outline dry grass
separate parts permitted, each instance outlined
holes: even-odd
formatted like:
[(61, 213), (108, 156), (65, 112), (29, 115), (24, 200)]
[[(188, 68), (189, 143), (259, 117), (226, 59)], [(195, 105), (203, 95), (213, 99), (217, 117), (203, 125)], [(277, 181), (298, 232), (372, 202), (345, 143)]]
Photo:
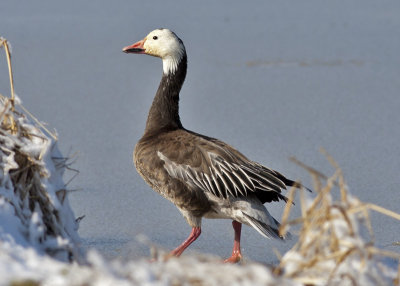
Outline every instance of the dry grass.
[[(356, 257), (360, 262), (362, 267), (374, 259), (380, 257), (389, 257), (400, 261), (400, 254), (379, 249), (374, 246), (374, 236), (371, 224), (369, 212), (372, 210), (391, 217), (400, 221), (400, 215), (377, 205), (369, 203), (364, 203), (350, 195), (341, 170), (331, 156), (322, 150), (328, 160), (335, 169), (335, 173), (330, 178), (293, 158), (294, 162), (305, 168), (312, 176), (317, 197), (311, 200), (305, 198), (306, 193), (301, 189), (300, 197), (302, 217), (289, 221), (289, 214), (292, 206), (289, 202), (284, 211), (280, 231), (284, 235), (291, 226), (300, 225), (299, 240), (289, 252), (296, 254), (299, 259), (293, 259), (294, 255), (285, 255), (282, 259), (279, 266), (275, 269), (275, 273), (283, 275), (287, 278), (293, 279), (306, 285), (336, 285), (335, 279), (342, 279), (348, 281), (350, 285), (362, 285), (358, 277), (350, 273), (338, 272), (343, 264)], [(340, 191), (340, 201), (333, 202), (331, 192), (338, 187)], [(360, 239), (363, 228), (369, 233), (369, 238)], [(294, 190), (290, 190), (288, 198), (291, 202), (294, 198)], [(400, 276), (400, 268), (397, 277), (393, 283), (399, 286)], [(376, 281), (378, 285), (382, 281)]]

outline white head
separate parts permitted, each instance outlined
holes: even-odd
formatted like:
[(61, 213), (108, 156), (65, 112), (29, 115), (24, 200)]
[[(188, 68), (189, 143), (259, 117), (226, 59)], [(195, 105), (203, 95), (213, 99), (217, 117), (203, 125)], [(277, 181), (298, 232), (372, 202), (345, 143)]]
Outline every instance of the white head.
[(165, 74), (174, 73), (177, 69), (179, 63), (185, 54), (185, 48), (182, 41), (173, 32), (168, 29), (156, 29), (148, 34), (144, 39), (131, 45), (123, 48), (123, 52), (128, 53), (145, 54), (161, 58), (163, 61), (163, 70)]

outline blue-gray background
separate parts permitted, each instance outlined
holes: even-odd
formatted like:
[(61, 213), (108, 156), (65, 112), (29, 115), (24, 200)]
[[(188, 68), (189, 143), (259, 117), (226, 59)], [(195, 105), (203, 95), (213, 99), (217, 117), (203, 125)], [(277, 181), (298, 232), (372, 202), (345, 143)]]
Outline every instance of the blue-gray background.
[[(327, 174), (332, 174), (332, 168), (318, 151), (320, 147), (326, 148), (342, 167), (352, 193), (363, 201), (372, 202), (399, 213), (400, 157), (400, 55), (400, 1), (385, 1), (222, 1), (23, 1), (1, 0), (0, 5), (0, 34), (13, 44), (13, 61), (16, 91), (27, 109), (58, 131), (62, 152), (67, 155), (79, 151), (78, 159), (73, 167), (81, 173), (68, 187), (79, 190), (71, 194), (70, 201), (77, 216), (87, 215), (81, 224), (80, 233), (86, 246), (98, 248), (107, 258), (136, 258), (149, 255), (148, 247), (136, 241), (137, 235), (144, 234), (153, 242), (168, 249), (174, 248), (189, 234), (190, 228), (173, 205), (151, 190), (136, 173), (131, 158), (133, 147), (142, 134), (147, 113), (161, 76), (161, 60), (151, 57), (122, 54), (121, 48), (139, 40), (155, 28), (166, 27), (176, 32), (185, 43), (189, 59), (188, 76), (181, 93), (181, 118), (185, 127), (226, 141), (254, 160), (276, 169), (292, 178), (311, 184), (308, 174), (287, 159), (293, 156)], [(230, 254), (233, 236), (230, 222), (205, 220), (202, 235), (190, 249), (225, 257)], [(266, 240), (247, 226), (243, 234), (244, 255), (249, 259), (265, 262), (276, 262), (273, 247), (283, 253), (293, 244)], [(389, 250), (400, 251), (392, 243), (399, 240), (400, 226), (396, 220), (373, 214), (373, 222), (378, 246)], [(0, 94), (9, 95), (8, 78), (5, 57), (0, 55)], [(269, 208), (276, 218), (280, 218), (284, 204), (275, 204)]]

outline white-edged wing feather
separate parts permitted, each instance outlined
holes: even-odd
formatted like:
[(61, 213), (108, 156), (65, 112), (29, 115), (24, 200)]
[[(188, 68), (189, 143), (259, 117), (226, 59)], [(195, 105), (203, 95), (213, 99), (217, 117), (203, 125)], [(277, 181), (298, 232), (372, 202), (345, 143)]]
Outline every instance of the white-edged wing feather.
[[(234, 161), (233, 159), (229, 161), (219, 155), (209, 151), (200, 152), (203, 157), (200, 164), (195, 167), (183, 163), (179, 164), (171, 160), (161, 152), (159, 150), (157, 154), (164, 163), (164, 168), (171, 177), (181, 180), (192, 188), (198, 188), (206, 192), (209, 192), (216, 196), (225, 198), (232, 197), (247, 196), (249, 192), (255, 192), (260, 191), (271, 192), (280, 199), (286, 199), (280, 193), (281, 189), (286, 189), (285, 185), (278, 177), (274, 176), (274, 171), (251, 161), (247, 162)], [(231, 157), (234, 157), (233, 154), (227, 154)]]

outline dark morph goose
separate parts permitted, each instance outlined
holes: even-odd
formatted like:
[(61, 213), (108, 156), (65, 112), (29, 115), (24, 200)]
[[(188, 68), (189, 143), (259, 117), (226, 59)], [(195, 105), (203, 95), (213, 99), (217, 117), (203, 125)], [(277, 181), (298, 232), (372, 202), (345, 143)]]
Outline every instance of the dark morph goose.
[(162, 78), (150, 109), (147, 120), (144, 134), (135, 147), (134, 154), (134, 161), (137, 171), (152, 188), (176, 205), (192, 229), (188, 238), (169, 255), (180, 256), (187, 247), (198, 238), (201, 232), (201, 218), (216, 218), (231, 219), (235, 234), (232, 256), (224, 261), (229, 262), (238, 262), (241, 258), (240, 241), (241, 225), (245, 224), (253, 227), (265, 237), (283, 239), (279, 233), (279, 222), (273, 218), (263, 204), (274, 201), (287, 200), (285, 196), (281, 194), (281, 190), (297, 184), (293, 181), (288, 179), (278, 172), (248, 159), (238, 151), (229, 145), (217, 139), (198, 134), (183, 128), (179, 115), (179, 94), (186, 76), (187, 64), (187, 56), (183, 42), (171, 31), (167, 29), (158, 29), (151, 32), (142, 40), (123, 49), (124, 53), (146, 54), (161, 58), (163, 62), (163, 71)]

